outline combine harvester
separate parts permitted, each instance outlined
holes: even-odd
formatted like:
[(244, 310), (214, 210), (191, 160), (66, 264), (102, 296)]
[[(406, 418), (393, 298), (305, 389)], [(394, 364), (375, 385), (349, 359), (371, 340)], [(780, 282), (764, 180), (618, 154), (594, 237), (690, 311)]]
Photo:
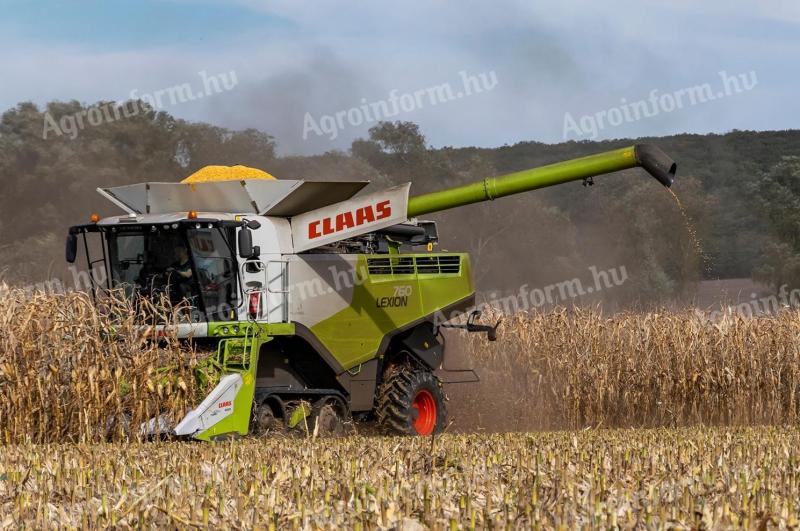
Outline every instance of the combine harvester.
[[(441, 380), (433, 373), (442, 366), (445, 354), (439, 330), (443, 319), (454, 317), (473, 305), (474, 291), (467, 254), (431, 252), (438, 239), (436, 223), (417, 219), (422, 215), (577, 180), (592, 184), (592, 177), (640, 166), (666, 187), (672, 185), (677, 165), (655, 146), (637, 145), (423, 195), (409, 197), (410, 183), (372, 193), (357, 195), (368, 183), (275, 180), (263, 172), (250, 178), (215, 181), (203, 178), (181, 183), (146, 183), (97, 190), (128, 214), (104, 219), (92, 215), (91, 223), (70, 228), (67, 240), (67, 260), (74, 263), (80, 242), (89, 265), (106, 268), (107, 288), (122, 289), (131, 299), (160, 291), (189, 305), (186, 321), (176, 325), (178, 336), (212, 344), (216, 350), (215, 365), (220, 370), (220, 381), (207, 398), (174, 427), (174, 435), (206, 440), (263, 432), (305, 419), (324, 428), (344, 419), (375, 420), (382, 426), (397, 433), (431, 435), (445, 429), (447, 416)], [(449, 325), (495, 337), (496, 326), (480, 325), (472, 314), (466, 324)], [(100, 235), (100, 243), (86, 241), (93, 232)]]

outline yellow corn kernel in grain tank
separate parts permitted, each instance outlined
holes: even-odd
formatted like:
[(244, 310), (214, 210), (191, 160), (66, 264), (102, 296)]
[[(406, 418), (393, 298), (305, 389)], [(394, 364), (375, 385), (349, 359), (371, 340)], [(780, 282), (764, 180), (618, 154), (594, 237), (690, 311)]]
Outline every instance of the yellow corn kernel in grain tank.
[(185, 183), (190, 183), (213, 182), (250, 179), (276, 179), (271, 174), (259, 169), (239, 165), (231, 166), (211, 165), (202, 168), (180, 182)]

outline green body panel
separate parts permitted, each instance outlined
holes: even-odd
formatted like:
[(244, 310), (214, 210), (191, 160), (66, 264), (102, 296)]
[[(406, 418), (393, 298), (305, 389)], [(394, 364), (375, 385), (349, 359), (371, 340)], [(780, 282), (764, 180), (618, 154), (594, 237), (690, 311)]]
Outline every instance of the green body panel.
[(217, 323), (209, 324), (209, 335), (220, 336), (225, 329), (231, 334), (236, 326), (241, 336), (221, 339), (218, 348), (216, 364), (222, 374), (240, 373), (242, 377), (242, 385), (233, 402), (233, 412), (210, 428), (196, 435), (196, 439), (208, 441), (223, 435), (237, 434), (244, 436), (249, 432), (250, 422), (255, 389), (259, 354), (262, 346), (277, 335), (293, 335), (295, 329), (292, 323), (266, 324), (259, 324), (247, 322), (237, 323)]
[(284, 335), (295, 335), (295, 325), (292, 323), (255, 323), (247, 321), (230, 321), (226, 322), (212, 322), (208, 323), (208, 337), (250, 337), (256, 329), (263, 335), (271, 336)]
[[(359, 255), (357, 267), (359, 279), (354, 289), (352, 302), (347, 308), (311, 327), (311, 331), (345, 369), (351, 369), (374, 358), (384, 337), (388, 334), (445, 308), (472, 295), (474, 291), (468, 255), (449, 253), (441, 256), (458, 256), (460, 260), (459, 273), (368, 274), (367, 255)], [(399, 254), (388, 258), (394, 261), (418, 257), (426, 259), (437, 256), (436, 252), (425, 254)]]
[(412, 217), (506, 196), (532, 190), (640, 166), (640, 162), (637, 160), (635, 147), (632, 146), (603, 153), (487, 179), (466, 185), (410, 198), (408, 205), (408, 216)]

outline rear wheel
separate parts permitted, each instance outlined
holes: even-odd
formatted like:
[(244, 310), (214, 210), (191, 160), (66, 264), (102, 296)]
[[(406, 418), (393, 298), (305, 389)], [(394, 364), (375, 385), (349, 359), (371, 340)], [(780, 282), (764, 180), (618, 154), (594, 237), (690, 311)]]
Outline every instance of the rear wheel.
[(379, 425), (396, 433), (427, 436), (439, 433), (445, 428), (447, 420), (445, 397), (440, 381), (431, 371), (406, 365), (393, 365), (388, 369), (379, 392), (376, 411)]

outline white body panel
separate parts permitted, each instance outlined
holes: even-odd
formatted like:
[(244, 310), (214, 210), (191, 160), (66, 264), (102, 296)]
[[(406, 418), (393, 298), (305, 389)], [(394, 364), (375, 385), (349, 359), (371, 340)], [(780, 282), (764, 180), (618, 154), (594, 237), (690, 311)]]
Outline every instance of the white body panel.
[(188, 413), (182, 421), (175, 427), (175, 435), (182, 436), (194, 435), (206, 430), (233, 413), (234, 403), (235, 398), (242, 386), (242, 376), (237, 373), (224, 375), (219, 383), (199, 406)]
[(359, 281), (356, 270), (357, 255), (331, 254), (303, 254), (288, 257), (290, 277), (289, 309), (289, 317), (291, 321), (300, 323), (309, 328), (349, 306), (352, 302), (354, 288)]
[(410, 183), (343, 201), (291, 217), (292, 238), (295, 253), (330, 244), (404, 222), (407, 218), (407, 208)]
[(260, 299), (256, 320), (261, 322), (278, 323), (288, 321), (288, 299), (286, 291), (288, 285), (289, 271), (284, 257), (292, 252), (291, 232), (289, 222), (283, 218), (254, 216), (247, 217), (262, 223), (260, 228), (253, 231), (253, 245), (260, 247), (260, 256), (256, 259), (243, 263), (240, 268), (240, 278), (245, 296), (239, 309), (239, 320), (250, 320), (250, 293), (256, 293)]

